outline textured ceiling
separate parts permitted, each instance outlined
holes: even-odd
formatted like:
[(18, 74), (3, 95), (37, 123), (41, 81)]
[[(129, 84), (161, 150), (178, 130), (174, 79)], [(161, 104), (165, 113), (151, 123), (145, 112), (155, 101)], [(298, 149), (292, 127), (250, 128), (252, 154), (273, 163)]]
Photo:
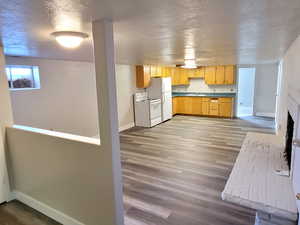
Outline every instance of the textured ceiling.
[(291, 43), (300, 34), (300, 0), (295, 0), (1, 0), (0, 5), (0, 34), (6, 55), (13, 55), (89, 61), (93, 60), (91, 38), (85, 40), (83, 45), (79, 48), (74, 50), (67, 50), (57, 45), (50, 33), (54, 31), (67, 30), (82, 31), (91, 34), (91, 21), (103, 18), (113, 18), (114, 24), (117, 63), (127, 63), (125, 64), (150, 63), (171, 64), (182, 63), (184, 58), (196, 58), (199, 65), (218, 64), (250, 64), (276, 62), (283, 54)]

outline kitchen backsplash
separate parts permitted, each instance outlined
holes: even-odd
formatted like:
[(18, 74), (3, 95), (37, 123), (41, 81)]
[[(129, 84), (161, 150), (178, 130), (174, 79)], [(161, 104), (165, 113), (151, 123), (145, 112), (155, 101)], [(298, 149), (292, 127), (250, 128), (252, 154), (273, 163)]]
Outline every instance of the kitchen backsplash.
[(236, 91), (236, 85), (207, 85), (204, 81), (204, 79), (190, 79), (190, 84), (187, 86), (173, 86), (172, 89), (173, 92), (198, 92), (211, 93), (215, 92), (220, 93), (220, 92), (225, 93), (223, 92), (228, 93), (226, 92), (235, 93)]

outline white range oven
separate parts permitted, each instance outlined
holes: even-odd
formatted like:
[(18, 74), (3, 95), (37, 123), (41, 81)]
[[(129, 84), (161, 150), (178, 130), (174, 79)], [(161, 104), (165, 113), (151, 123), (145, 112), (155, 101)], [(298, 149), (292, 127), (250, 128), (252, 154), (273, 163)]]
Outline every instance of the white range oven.
[(154, 100), (149, 100), (150, 102), (150, 121), (151, 127), (156, 125), (162, 122), (161, 113), (161, 99), (156, 99)]
[(147, 92), (139, 92), (141, 93), (136, 93), (134, 96), (135, 116), (135, 125), (137, 126), (148, 127), (152, 127), (162, 122), (161, 111), (161, 99), (148, 99), (148, 95)]

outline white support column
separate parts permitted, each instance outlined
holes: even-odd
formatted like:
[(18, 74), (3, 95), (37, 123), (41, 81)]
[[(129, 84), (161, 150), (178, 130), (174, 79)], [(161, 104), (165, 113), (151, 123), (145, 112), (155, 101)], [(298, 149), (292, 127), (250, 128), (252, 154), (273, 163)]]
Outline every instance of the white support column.
[(8, 177), (6, 161), (5, 156), (5, 150), (7, 146), (6, 139), (6, 127), (13, 126), (13, 120), (11, 104), (10, 96), (8, 86), (8, 82), (5, 70), (5, 59), (2, 45), (0, 48), (0, 104), (1, 102), (0, 111), (0, 203), (4, 201), (9, 201), (10, 192), (9, 181)]
[(97, 95), (98, 103), (100, 138), (104, 153), (108, 160), (111, 160), (112, 164), (111, 173), (114, 190), (114, 200), (115, 214), (114, 225), (124, 225), (123, 205), (122, 178), (120, 156), (120, 148), (118, 126), (117, 101), (116, 92), (115, 64), (114, 55), (113, 23), (109, 20), (101, 20), (93, 22), (93, 31), (94, 51), (96, 75)]

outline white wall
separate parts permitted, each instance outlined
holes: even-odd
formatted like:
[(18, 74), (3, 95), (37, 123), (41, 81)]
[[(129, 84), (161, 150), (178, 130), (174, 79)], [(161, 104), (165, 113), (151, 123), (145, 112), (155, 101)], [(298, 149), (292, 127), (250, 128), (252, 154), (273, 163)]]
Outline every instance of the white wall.
[[(278, 110), (276, 114), (277, 130), (278, 135), (284, 137), (286, 133), (288, 105), (288, 98), (291, 98), (296, 104), (300, 105), (300, 66), (299, 62), (300, 54), (300, 35), (292, 44), (289, 48), (281, 61), (281, 71), (282, 69), (281, 79), (280, 90), (278, 98)], [(293, 159), (294, 157), (293, 168), (293, 186), (295, 194), (300, 192), (300, 175), (299, 171), (300, 159), (300, 154), (299, 156), (300, 147), (294, 146), (294, 152)], [(299, 125), (297, 130), (295, 130), (294, 135), (294, 139), (300, 139)], [(300, 209), (300, 202), (296, 201), (298, 209)], [(298, 116), (298, 122), (295, 120), (295, 125), (299, 124), (299, 115)], [(295, 111), (300, 111), (295, 106)], [(297, 223), (300, 225), (300, 221)]]
[(276, 103), (277, 84), (278, 72), (278, 64), (276, 63), (274, 64), (268, 64), (256, 65), (255, 84), (254, 107), (254, 112), (256, 115), (269, 116), (275, 117)]
[(1, 104), (0, 111), (0, 203), (4, 202), (4, 201), (8, 200), (9, 196), (9, 183), (7, 170), (6, 157), (5, 153), (7, 152), (6, 133), (6, 127), (12, 126), (13, 122), (12, 109), (9, 94), (7, 77), (5, 73), (5, 59), (2, 46), (0, 46), (0, 100)]
[(133, 95), (136, 91), (136, 75), (135, 66), (121, 65), (116, 65), (116, 80), (118, 104), (118, 117), (120, 130), (123, 130), (130, 127), (134, 126), (134, 112), (133, 99)]
[[(37, 90), (11, 91), (12, 104), (15, 123), (17, 124), (58, 131), (71, 133), (86, 136), (94, 136), (98, 135), (98, 125), (95, 74), (94, 63), (57, 60), (51, 60), (34, 58), (16, 57), (6, 57), (7, 64), (26, 65), (34, 65), (39, 66), (40, 71), (41, 89)], [(119, 127), (124, 128), (130, 127), (134, 122), (133, 114), (132, 95), (135, 90), (135, 67), (127, 65), (116, 65), (118, 104)]]
[(282, 60), (282, 70), (281, 89), (279, 93), (278, 100), (278, 111), (276, 115), (278, 124), (277, 125), (278, 129), (278, 133), (284, 137), (286, 131), (287, 113), (287, 99), (289, 94), (293, 99), (297, 100), (300, 105), (300, 66), (299, 62), (300, 54), (300, 35), (292, 44), (286, 53)]
[(40, 211), (45, 210), (45, 214), (61, 222), (69, 217), (76, 220), (74, 223), (63, 223), (66, 224), (81, 224), (76, 221), (88, 225), (113, 224), (113, 191), (111, 172), (111, 166), (112, 162), (109, 156), (110, 151), (103, 146), (90, 141), (74, 140), (64, 138), (42, 133), (13, 128), (7, 128), (7, 134), (9, 149), (9, 159), (11, 167), (10, 172), (12, 183), (12, 189), (16, 194), (16, 198)]

